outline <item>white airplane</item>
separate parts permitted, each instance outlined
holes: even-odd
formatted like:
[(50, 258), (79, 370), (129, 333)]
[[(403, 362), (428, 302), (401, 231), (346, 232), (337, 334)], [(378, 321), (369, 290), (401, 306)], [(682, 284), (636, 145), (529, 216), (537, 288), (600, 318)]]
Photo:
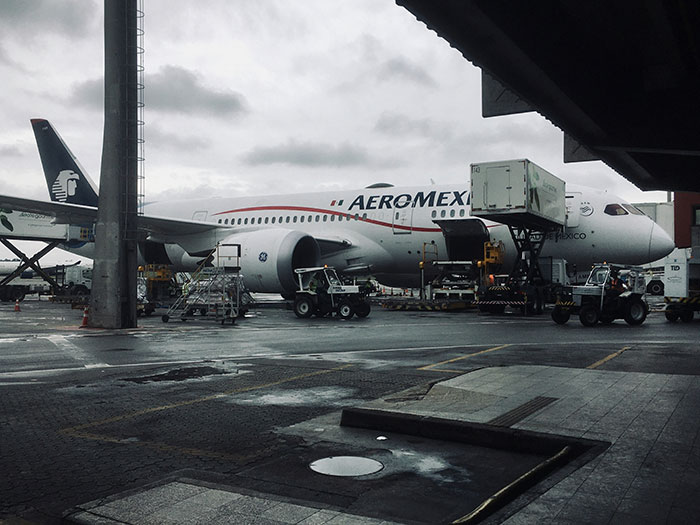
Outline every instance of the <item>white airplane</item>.
[[(506, 268), (512, 265), (516, 251), (507, 226), (470, 216), (468, 183), (422, 187), (396, 187), (386, 184), (376, 184), (362, 190), (250, 197), (194, 199), (175, 202), (153, 202), (145, 205), (143, 215), (138, 216), (138, 226), (145, 236), (139, 245), (141, 262), (171, 264), (179, 271), (192, 271), (207, 257), (218, 242), (240, 244), (242, 248), (241, 266), (246, 286), (252, 291), (289, 294), (295, 290), (294, 269), (328, 264), (345, 273), (370, 274), (386, 286), (412, 287), (419, 283), (419, 263), (427, 252), (434, 259), (473, 260), (481, 258), (484, 241), (501, 241), (505, 244)], [(563, 258), (583, 271), (596, 261), (606, 260), (624, 264), (642, 264), (660, 259), (673, 250), (675, 244), (662, 229), (635, 207), (606, 191), (567, 185), (567, 225), (563, 232), (548, 234), (541, 256)], [(94, 185), (48, 121), (33, 118), (33, 125), (52, 202), (0, 196), (0, 207), (52, 216), (57, 223), (93, 225), (96, 219), (97, 194)], [(447, 239), (435, 220), (463, 219), (460, 237)], [(89, 242), (73, 243), (62, 248), (91, 258), (94, 244)]]

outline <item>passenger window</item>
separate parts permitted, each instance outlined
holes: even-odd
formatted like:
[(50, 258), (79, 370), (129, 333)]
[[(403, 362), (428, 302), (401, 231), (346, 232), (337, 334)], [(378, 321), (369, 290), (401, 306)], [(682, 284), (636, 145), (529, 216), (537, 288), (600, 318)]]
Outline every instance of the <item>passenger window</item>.
[(297, 222), (297, 216), (293, 216), (292, 222), (295, 223)]
[(276, 217), (273, 216), (271, 220), (271, 222), (273, 225), (276, 221)]
[(619, 204), (607, 204), (604, 210), (604, 213), (610, 215), (615, 216), (626, 215), (629, 213)]
[(264, 220), (265, 224), (268, 224), (269, 218), (267, 217), (266, 216)]
[(287, 215), (287, 216), (284, 220), (284, 222), (289, 223), (289, 215)]
[(332, 223), (333, 222), (335, 221), (335, 215), (331, 215), (330, 219)]
[(464, 209), (460, 209), (460, 217), (464, 217), (465, 215), (465, 211)]
[(257, 222), (259, 223), (257, 224), (261, 224), (262, 223), (262, 219), (263, 218), (259, 217)]
[(437, 217), (437, 213), (436, 210), (432, 210), (431, 215), (432, 218), (436, 218)]
[(244, 220), (244, 224), (248, 225), (246, 224), (248, 224), (248, 219), (247, 216)]
[(455, 210), (453, 209), (451, 210), (450, 211), (450, 216), (451, 218), (455, 217)]
[(222, 223), (222, 219), (218, 219), (218, 223), (221, 224)]
[(312, 222), (313, 217), (314, 216), (310, 215), (308, 217), (308, 222)]
[(338, 216), (338, 220), (339, 222), (342, 221), (344, 216), (342, 214)]
[(446, 212), (445, 210), (441, 210), (440, 214), (441, 218), (444, 218), (446, 216)]
[(323, 215), (323, 222), (327, 222), (328, 218), (328, 216), (327, 215)]
[(241, 223), (241, 219), (242, 218), (238, 217), (238, 222), (239, 226)]
[(368, 219), (367, 218), (367, 213), (363, 213), (362, 218), (364, 220)]
[(300, 218), (300, 222), (302, 222), (303, 224), (304, 220), (304, 216), (301, 216)]

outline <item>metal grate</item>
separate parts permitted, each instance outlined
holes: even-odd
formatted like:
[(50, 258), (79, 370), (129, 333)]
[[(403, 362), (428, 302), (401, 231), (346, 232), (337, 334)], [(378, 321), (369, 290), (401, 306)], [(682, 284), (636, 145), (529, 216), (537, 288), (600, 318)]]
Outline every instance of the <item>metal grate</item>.
[(557, 400), (559, 398), (546, 397), (538, 396), (523, 404), (487, 422), (488, 424), (498, 426), (509, 427), (531, 415)]

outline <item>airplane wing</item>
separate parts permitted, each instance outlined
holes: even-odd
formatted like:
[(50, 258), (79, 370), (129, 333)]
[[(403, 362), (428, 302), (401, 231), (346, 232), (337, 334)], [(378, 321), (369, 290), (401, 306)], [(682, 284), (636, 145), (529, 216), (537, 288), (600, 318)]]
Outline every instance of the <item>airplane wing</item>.
[(73, 204), (66, 204), (55, 202), (51, 202), (0, 195), (0, 208), (16, 211), (20, 211), (55, 217), (55, 223), (64, 224), (82, 224), (94, 222), (97, 217), (97, 209), (92, 207)]
[[(83, 224), (97, 222), (97, 208), (82, 205), (43, 201), (0, 195), (0, 209), (7, 209), (54, 217), (54, 222), (58, 224)], [(137, 220), (139, 229), (154, 234), (164, 236), (179, 236), (195, 234), (217, 230), (229, 229), (218, 224), (187, 220), (167, 218), (154, 216), (144, 216), (140, 215)]]
[(321, 237), (313, 235), (319, 246), (322, 256), (326, 256), (330, 254), (335, 253), (350, 248), (353, 244), (351, 241), (345, 238), (335, 237)]

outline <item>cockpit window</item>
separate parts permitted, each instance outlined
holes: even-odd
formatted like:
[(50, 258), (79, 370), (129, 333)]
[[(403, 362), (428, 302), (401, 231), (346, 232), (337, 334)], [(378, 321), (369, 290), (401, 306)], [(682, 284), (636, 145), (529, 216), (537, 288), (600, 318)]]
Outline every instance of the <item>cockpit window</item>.
[(619, 204), (607, 204), (604, 210), (604, 213), (615, 216), (622, 215), (627, 215), (628, 211)]
[(634, 215), (646, 215), (640, 209), (630, 204), (622, 204), (621, 206), (630, 213)]

